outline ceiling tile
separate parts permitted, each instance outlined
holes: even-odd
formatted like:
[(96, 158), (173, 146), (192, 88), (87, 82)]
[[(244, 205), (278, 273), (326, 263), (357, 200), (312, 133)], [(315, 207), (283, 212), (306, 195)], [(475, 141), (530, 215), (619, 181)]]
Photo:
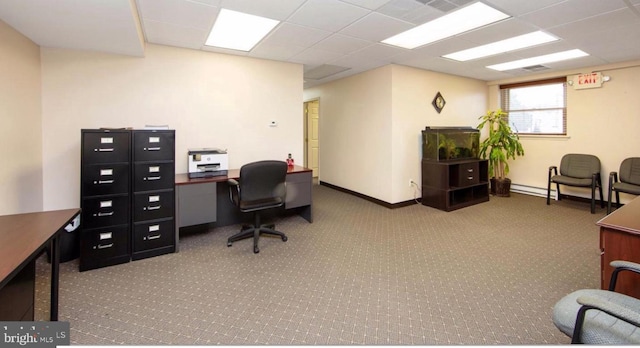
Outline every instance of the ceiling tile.
[(418, 25), (441, 16), (441, 15), (445, 13), (432, 7), (419, 2), (415, 0), (393, 0), (388, 3), (377, 10), (377, 12)]
[(274, 44), (283, 46), (288, 45), (296, 45), (309, 47), (332, 34), (326, 31), (285, 22), (276, 27), (277, 28), (262, 41), (267, 44)]
[(201, 30), (194, 28), (179, 26), (163, 22), (147, 20), (145, 23), (145, 33), (148, 41), (153, 43), (169, 45), (179, 47), (185, 47), (195, 49), (200, 49), (203, 45), (208, 35), (208, 31)]
[(337, 59), (343, 56), (343, 54), (339, 53), (316, 49), (310, 48), (290, 58), (290, 61), (297, 63), (311, 65), (320, 65), (328, 61), (332, 61)]
[(189, 27), (209, 31), (219, 10), (219, 8), (199, 3), (188, 1), (162, 0), (137, 0), (139, 13), (144, 20), (169, 23), (176, 26)]
[(277, 0), (277, 2), (260, 0), (222, 0), (221, 7), (232, 10), (282, 21), (286, 19), (302, 5), (306, 0)]
[(336, 0), (309, 0), (287, 20), (290, 22), (325, 30), (335, 32), (339, 31), (353, 22), (369, 13), (371, 11)]
[(520, 16), (520, 18), (543, 29), (549, 28), (597, 16), (626, 7), (622, 1), (583, 0), (569, 0), (549, 7)]
[(313, 46), (314, 48), (333, 52), (347, 54), (359, 50), (372, 44), (372, 42), (355, 38), (350, 37), (338, 34), (334, 34), (319, 42)]
[(383, 5), (387, 3), (392, 0), (341, 0), (344, 2), (353, 4), (362, 7), (372, 10), (375, 10), (379, 8)]
[(413, 24), (403, 21), (384, 15), (374, 12), (358, 20), (340, 31), (341, 34), (371, 41), (378, 42), (388, 38), (413, 27)]

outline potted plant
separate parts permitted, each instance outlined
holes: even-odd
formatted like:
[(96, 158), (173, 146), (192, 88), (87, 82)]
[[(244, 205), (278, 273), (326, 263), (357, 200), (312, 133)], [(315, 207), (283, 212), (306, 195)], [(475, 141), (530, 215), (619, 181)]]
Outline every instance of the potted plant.
[(494, 111), (488, 110), (486, 114), (479, 117), (480, 122), (477, 128), (479, 129), (488, 128), (488, 137), (481, 142), (479, 153), (481, 158), (488, 160), (489, 173), (493, 175), (491, 182), (491, 193), (499, 196), (508, 197), (510, 190), (511, 180), (506, 177), (509, 172), (508, 160), (524, 155), (524, 151), (518, 136), (508, 124), (507, 113), (499, 109)]

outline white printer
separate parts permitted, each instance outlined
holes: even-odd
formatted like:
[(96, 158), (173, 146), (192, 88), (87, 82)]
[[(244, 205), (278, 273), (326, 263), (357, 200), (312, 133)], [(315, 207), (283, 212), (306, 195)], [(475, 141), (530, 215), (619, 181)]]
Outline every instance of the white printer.
[(228, 171), (228, 156), (226, 151), (224, 150), (209, 148), (203, 148), (199, 149), (188, 149), (188, 174), (189, 178), (199, 178), (206, 177), (227, 175)]

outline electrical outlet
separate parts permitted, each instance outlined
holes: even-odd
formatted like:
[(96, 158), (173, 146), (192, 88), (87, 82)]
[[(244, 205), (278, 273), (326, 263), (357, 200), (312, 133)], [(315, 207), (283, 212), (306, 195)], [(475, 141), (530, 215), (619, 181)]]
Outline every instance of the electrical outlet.
[(409, 186), (412, 187), (414, 183), (414, 182), (411, 178), (410, 181)]

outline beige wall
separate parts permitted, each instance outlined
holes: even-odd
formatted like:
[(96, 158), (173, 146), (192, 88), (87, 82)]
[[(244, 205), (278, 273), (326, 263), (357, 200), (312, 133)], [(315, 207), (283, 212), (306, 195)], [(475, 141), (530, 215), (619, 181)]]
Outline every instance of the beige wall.
[[(512, 170), (509, 175), (514, 185), (523, 185), (546, 192), (548, 167), (552, 165), (558, 165), (562, 156), (567, 153), (587, 153), (595, 155), (601, 160), (605, 201), (607, 199), (608, 177), (610, 171), (618, 171), (621, 161), (627, 157), (640, 157), (640, 138), (638, 134), (640, 127), (640, 95), (638, 85), (640, 78), (640, 62), (628, 62), (630, 63), (595, 67), (584, 69), (583, 73), (594, 71), (602, 71), (604, 75), (611, 76), (611, 81), (605, 82), (601, 88), (582, 90), (575, 90), (569, 85), (567, 89), (568, 137), (523, 137), (522, 141), (525, 151), (525, 156), (509, 163)], [(489, 83), (492, 109), (498, 107), (499, 83), (525, 81), (527, 79), (515, 79), (507, 81), (496, 81)], [(590, 189), (573, 188), (561, 186), (561, 192), (590, 198)], [(568, 71), (558, 76), (571, 76), (581, 72), (580, 71)], [(621, 195), (621, 199), (626, 202), (634, 196)], [(539, 77), (554, 77), (542, 75)]]
[[(230, 168), (238, 168), (245, 163), (261, 159), (285, 159), (289, 152), (296, 158), (303, 159), (302, 65), (241, 57), (147, 44), (145, 58), (138, 58), (90, 52), (42, 48), (42, 86), (44, 161), (44, 209), (79, 207), (80, 153), (80, 128), (125, 127), (141, 128), (147, 125), (167, 125), (176, 131), (176, 172), (187, 172), (187, 152), (189, 148), (215, 147), (229, 150)], [(268, 127), (271, 120), (277, 121), (278, 127)]]
[[(306, 90), (303, 95), (305, 100), (320, 98), (320, 180), (390, 203), (403, 202), (414, 198), (414, 189), (409, 186), (410, 178), (421, 184), (421, 131), (426, 126), (477, 126), (477, 117), (487, 110), (487, 87), (486, 82), (397, 65), (391, 65), (381, 68)], [(439, 90), (448, 103), (439, 115), (430, 102)]]
[(0, 154), (2, 161), (0, 168), (0, 215), (38, 211), (42, 210), (43, 194), (42, 153), (41, 90), (40, 67), (40, 51), (38, 46), (0, 20), (0, 137), (1, 141)]

